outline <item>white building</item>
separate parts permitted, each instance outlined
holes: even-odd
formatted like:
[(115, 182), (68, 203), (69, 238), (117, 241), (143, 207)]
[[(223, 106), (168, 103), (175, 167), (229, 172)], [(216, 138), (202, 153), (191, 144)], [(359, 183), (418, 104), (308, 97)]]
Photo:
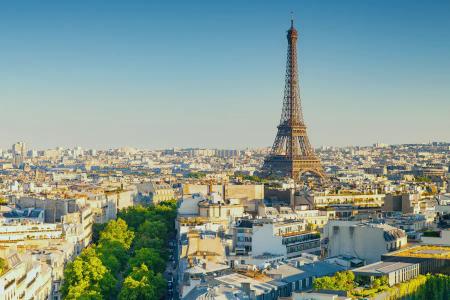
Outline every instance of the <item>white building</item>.
[(34, 260), (42, 262), (47, 264), (51, 271), (52, 286), (51, 293), (51, 300), (58, 300), (62, 299), (61, 291), (60, 290), (62, 285), (64, 273), (64, 269), (67, 263), (71, 261), (75, 258), (74, 247), (70, 242), (64, 241), (52, 241), (46, 246), (39, 249), (35, 249), (30, 251), (32, 256)]
[(199, 214), (199, 203), (206, 200), (206, 197), (200, 194), (192, 194), (192, 196), (187, 196), (182, 198), (178, 209), (178, 214), (181, 216), (198, 216)]
[(382, 254), (399, 249), (407, 244), (407, 236), (403, 230), (384, 224), (379, 224), (363, 223), (355, 221), (341, 221), (331, 220), (324, 228), (324, 239), (327, 244), (327, 253), (329, 257), (334, 256), (343, 255), (352, 256), (364, 260), (368, 263), (372, 263), (380, 260)]
[(369, 278), (371, 282), (375, 278), (384, 276), (388, 279), (389, 287), (399, 283), (413, 279), (419, 275), (419, 263), (393, 262), (388, 262), (380, 261), (375, 263), (358, 268), (353, 270), (353, 271), (356, 276)]
[(298, 207), (294, 210), (290, 207), (279, 207), (277, 208), (273, 207), (269, 207), (261, 203), (258, 207), (258, 215), (264, 218), (276, 219), (289, 220), (287, 219), (296, 220), (305, 220), (309, 224), (310, 224), (314, 227), (322, 227), (328, 222), (329, 218), (329, 213), (325, 211), (316, 210), (302, 209), (302, 207)]
[(23, 163), (26, 156), (26, 147), (24, 143), (22, 142), (17, 142), (12, 146), (13, 164), (15, 168), (20, 167)]
[(58, 239), (62, 237), (63, 233), (63, 228), (61, 224), (53, 223), (3, 223), (0, 227), (0, 242), (16, 242), (33, 239)]
[(6, 272), (0, 276), (0, 300), (14, 300), (18, 299), (31, 300), (31, 299), (40, 300), (48, 299), (51, 294), (52, 283), (51, 276), (51, 271), (47, 264), (45, 263), (33, 260), (31, 257), (26, 255), (20, 256), (16, 253), (14, 253), (5, 257), (8, 265)]
[(320, 252), (320, 234), (315, 231), (307, 231), (307, 222), (303, 221), (288, 220), (286, 221), (277, 221), (270, 219), (242, 219), (237, 221), (233, 229), (233, 250), (236, 255), (257, 256), (269, 254), (276, 255), (281, 255), (287, 258), (298, 257), (304, 252)]
[(335, 194), (315, 193), (313, 200), (315, 207), (325, 207), (334, 204), (355, 204), (367, 206), (382, 206), (386, 194)]
[(112, 219), (116, 219), (117, 215), (117, 204), (116, 200), (111, 197), (106, 197), (105, 193), (92, 193), (88, 195), (86, 203), (91, 209), (93, 213), (94, 217), (94, 223), (105, 223)]

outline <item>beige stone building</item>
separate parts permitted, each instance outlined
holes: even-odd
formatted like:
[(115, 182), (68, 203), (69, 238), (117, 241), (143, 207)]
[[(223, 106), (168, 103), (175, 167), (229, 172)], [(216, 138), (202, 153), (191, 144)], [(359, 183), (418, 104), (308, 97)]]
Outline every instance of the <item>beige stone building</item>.
[(18, 299), (31, 300), (45, 300), (49, 298), (51, 294), (52, 285), (51, 270), (47, 264), (42, 262), (33, 260), (31, 256), (27, 255), (20, 255), (16, 252), (12, 253), (2, 253), (0, 256), (7, 261), (7, 268), (5, 272), (0, 275), (0, 300), (14, 300)]
[(189, 196), (195, 194), (200, 194), (205, 196), (214, 193), (218, 194), (224, 199), (235, 199), (240, 200), (243, 205), (245, 206), (245, 210), (251, 212), (256, 212), (258, 204), (264, 199), (264, 184), (245, 184), (241, 185), (227, 184), (213, 184), (209, 185), (203, 184), (183, 184), (183, 196)]
[(187, 235), (188, 240), (188, 244), (182, 246), (180, 258), (186, 258), (189, 264), (192, 264), (194, 259), (196, 259), (211, 262), (220, 263), (225, 261), (225, 251), (220, 238), (216, 236), (212, 236), (204, 235), (196, 231), (190, 231)]

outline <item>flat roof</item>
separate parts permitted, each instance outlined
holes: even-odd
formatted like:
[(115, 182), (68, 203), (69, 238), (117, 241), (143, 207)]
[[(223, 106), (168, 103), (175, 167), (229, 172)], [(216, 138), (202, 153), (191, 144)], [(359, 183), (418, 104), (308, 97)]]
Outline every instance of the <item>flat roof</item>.
[[(270, 272), (275, 275), (278, 274), (283, 275), (282, 281), (290, 283), (307, 278), (314, 277), (318, 277), (334, 275), (336, 272), (345, 270), (345, 268), (337, 265), (332, 264), (325, 262), (320, 261), (316, 262), (305, 264), (296, 268), (289, 265), (284, 265), (280, 266), (278, 270), (271, 270)], [(298, 271), (293, 270), (297, 269)]]
[[(256, 291), (256, 295), (261, 295), (276, 289), (276, 287), (280, 285), (276, 280), (267, 281), (257, 280), (241, 274), (235, 273), (230, 274), (214, 278), (219, 282), (233, 286), (237, 288), (241, 288), (241, 283), (249, 283), (252, 289)], [(266, 278), (269, 280), (271, 278)]]
[(393, 256), (411, 257), (422, 258), (445, 259), (450, 259), (450, 246), (445, 246), (423, 245), (413, 247), (404, 249), (386, 254), (386, 255)]
[(271, 269), (266, 272), (266, 274), (271, 275), (280, 275), (283, 277), (282, 278), (291, 276), (296, 275), (302, 273), (304, 273), (305, 272), (295, 267), (288, 264), (283, 264), (285, 265), (281, 265), (276, 268)]
[(417, 265), (413, 263), (397, 262), (377, 262), (372, 264), (371, 264), (358, 268), (354, 269), (353, 272), (358, 273), (362, 273), (381, 274), (379, 275), (391, 273), (405, 268), (410, 266)]

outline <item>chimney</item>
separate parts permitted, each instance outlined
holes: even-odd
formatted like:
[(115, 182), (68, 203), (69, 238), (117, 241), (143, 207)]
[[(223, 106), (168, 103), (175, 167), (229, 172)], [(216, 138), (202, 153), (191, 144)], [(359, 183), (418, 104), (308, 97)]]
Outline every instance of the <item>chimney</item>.
[(209, 181), (208, 188), (208, 195), (211, 196), (213, 192), (213, 186), (212, 181)]
[(242, 282), (241, 285), (242, 290), (248, 295), (250, 295), (250, 282)]
[(241, 285), (241, 287), (244, 292), (249, 298), (251, 300), (256, 300), (256, 295), (255, 291), (250, 289), (250, 283), (248, 282), (242, 282)]
[(292, 188), (290, 190), (290, 205), (293, 210), (295, 210), (295, 190), (296, 189)]

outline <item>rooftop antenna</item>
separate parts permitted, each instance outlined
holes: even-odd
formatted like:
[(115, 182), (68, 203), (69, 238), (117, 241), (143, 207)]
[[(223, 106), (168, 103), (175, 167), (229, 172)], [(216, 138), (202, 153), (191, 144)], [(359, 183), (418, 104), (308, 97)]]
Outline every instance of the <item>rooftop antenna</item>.
[(291, 28), (295, 27), (293, 25), (294, 19), (294, 15), (293, 11), (290, 12), (291, 16)]

